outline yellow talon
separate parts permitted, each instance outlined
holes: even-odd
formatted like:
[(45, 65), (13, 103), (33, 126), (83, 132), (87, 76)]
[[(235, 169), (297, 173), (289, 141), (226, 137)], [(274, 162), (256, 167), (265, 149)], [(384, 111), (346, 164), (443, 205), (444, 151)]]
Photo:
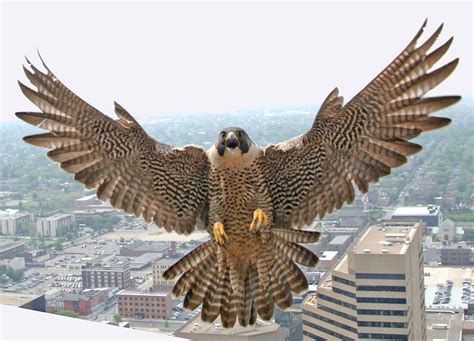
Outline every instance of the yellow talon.
[(227, 234), (225, 233), (224, 226), (223, 224), (219, 222), (215, 222), (213, 227), (213, 231), (215, 239), (219, 245), (223, 245), (226, 241), (228, 238)]
[(257, 229), (261, 227), (260, 226), (269, 224), (268, 223), (268, 218), (267, 216), (262, 209), (256, 209), (253, 214), (253, 220), (250, 226), (250, 230), (252, 231)]

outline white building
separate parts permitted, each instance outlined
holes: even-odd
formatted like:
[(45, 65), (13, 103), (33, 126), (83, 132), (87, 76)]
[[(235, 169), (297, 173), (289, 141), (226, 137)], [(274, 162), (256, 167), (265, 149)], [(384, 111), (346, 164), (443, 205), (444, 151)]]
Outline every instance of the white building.
[(4, 235), (16, 235), (19, 228), (24, 224), (28, 222), (32, 222), (33, 218), (32, 214), (24, 213), (14, 213), (12, 214), (5, 214), (0, 216), (0, 233)]
[(45, 218), (39, 219), (37, 222), (37, 232), (39, 235), (51, 237), (56, 237), (60, 236), (64, 234), (68, 231), (71, 226), (75, 224), (75, 219), (74, 215), (70, 214), (58, 214)]
[(161, 258), (153, 263), (152, 269), (153, 277), (153, 290), (162, 291), (171, 291), (171, 290), (177, 282), (178, 278), (173, 279), (169, 280), (164, 279), (162, 275), (168, 268), (178, 261), (178, 259)]

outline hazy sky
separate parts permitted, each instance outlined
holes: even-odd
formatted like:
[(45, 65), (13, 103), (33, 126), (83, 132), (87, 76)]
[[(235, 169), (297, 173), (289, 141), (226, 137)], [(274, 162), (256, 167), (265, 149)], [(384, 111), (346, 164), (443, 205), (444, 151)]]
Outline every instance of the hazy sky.
[(443, 62), (460, 56), (460, 63), (455, 73), (431, 94), (473, 94), (473, 6), (471, 2), (431, 2), (411, 3), (341, 2), (263, 3), (241, 2), (173, 3), (159, 2), (81, 2), (77, 3), (12, 1), (2, 3), (1, 119), (13, 119), (13, 112), (36, 109), (21, 93), (15, 81), (26, 80), (21, 68), (25, 55), (37, 63), (36, 48), (40, 49), (49, 66), (63, 82), (84, 99), (104, 112), (112, 115), (114, 99), (138, 117), (179, 112), (226, 112), (238, 109), (291, 104), (319, 104), (336, 85), (348, 101), (400, 52), (416, 32), (425, 18), (429, 19), (427, 33), (431, 32), (443, 21), (445, 26), (438, 45), (454, 35), (454, 42)]

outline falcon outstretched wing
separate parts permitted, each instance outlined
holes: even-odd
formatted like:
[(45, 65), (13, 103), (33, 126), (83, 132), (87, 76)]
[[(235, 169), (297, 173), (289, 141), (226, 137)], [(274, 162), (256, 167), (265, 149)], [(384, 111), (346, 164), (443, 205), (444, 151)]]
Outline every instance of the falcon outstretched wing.
[(144, 218), (147, 222), (151, 222), (170, 231), (187, 234), (193, 231), (197, 223), (207, 224), (208, 159), (201, 148), (189, 146), (179, 149), (156, 141), (147, 134), (133, 117), (115, 102), (115, 111), (119, 119), (115, 120), (103, 114), (80, 98), (62, 84), (50, 70), (43, 64), (48, 72), (44, 73), (28, 62), (31, 70), (24, 67), (25, 74), (29, 80), (38, 90), (33, 90), (20, 83), (20, 87), (25, 96), (35, 104), (42, 112), (21, 112), (16, 114), (20, 119), (50, 132), (23, 138), (28, 143), (49, 149), (48, 157), (60, 164), (61, 168), (68, 172), (75, 174), (74, 179), (82, 183), (89, 189), (97, 188), (97, 196), (102, 200), (109, 200), (114, 207)]
[(322, 105), (311, 129), (302, 135), (279, 144), (268, 146), (265, 150), (265, 156), (268, 166), (268, 173), (267, 177), (275, 211), (275, 226), (300, 227), (310, 224), (318, 216), (320, 218), (347, 203), (351, 203), (355, 197), (353, 183), (355, 183), (361, 192), (366, 193), (369, 184), (390, 173), (391, 168), (400, 166), (407, 162), (407, 157), (421, 150), (421, 146), (407, 141), (424, 132), (448, 125), (451, 119), (429, 116), (429, 114), (453, 104), (459, 100), (460, 96), (422, 97), (430, 90), (435, 87), (451, 74), (458, 63), (458, 59), (428, 73), (429, 69), (445, 54), (452, 42), (452, 38), (432, 52), (428, 52), (441, 32), (443, 24), (436, 31), (425, 43), (417, 47), (417, 41), (423, 32), (427, 21), (400, 55), (347, 104), (343, 106), (343, 98), (339, 97), (337, 88), (331, 92)]

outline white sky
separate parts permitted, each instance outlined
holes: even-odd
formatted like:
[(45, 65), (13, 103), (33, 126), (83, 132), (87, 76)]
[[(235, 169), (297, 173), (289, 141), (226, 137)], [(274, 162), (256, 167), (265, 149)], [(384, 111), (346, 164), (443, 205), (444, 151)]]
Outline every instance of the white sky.
[(48, 65), (64, 83), (84, 99), (106, 113), (112, 114), (114, 99), (138, 117), (180, 112), (226, 112), (238, 109), (289, 104), (318, 104), (337, 85), (347, 101), (353, 96), (400, 52), (414, 35), (425, 18), (429, 19), (427, 33), (431, 33), (443, 21), (445, 26), (438, 45), (454, 35), (454, 42), (443, 62), (460, 56), (460, 63), (455, 73), (431, 94), (473, 94), (473, 2), (376, 3), (308, 2), (297, 3), (273, 2), (216, 3), (114, 2), (97, 3), (25, 2), (2, 2), (1, 119), (12, 120), (14, 112), (36, 109), (21, 93), (16, 83), (18, 79), (26, 81), (21, 68), (25, 55), (38, 64), (36, 48), (40, 49)]

